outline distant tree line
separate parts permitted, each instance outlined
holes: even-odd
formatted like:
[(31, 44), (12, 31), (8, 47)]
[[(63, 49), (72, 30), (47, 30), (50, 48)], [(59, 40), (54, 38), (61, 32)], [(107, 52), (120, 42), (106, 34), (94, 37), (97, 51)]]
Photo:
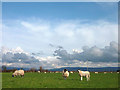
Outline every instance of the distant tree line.
[[(39, 69), (33, 68), (28, 69), (30, 70), (25, 70), (25, 72), (39, 72), (37, 71), (44, 72), (51, 72), (46, 69), (43, 69), (41, 65)], [(8, 71), (7, 66), (3, 65), (0, 69), (0, 72), (13, 72), (18, 69), (15, 68), (11, 69), (9, 69)], [(22, 68), (21, 68), (22, 70), (24, 69)]]
[[(52, 71), (45, 69), (42, 68), (42, 66), (40, 66), (39, 69), (33, 68), (28, 69), (30, 70), (23, 70), (26, 72), (39, 72), (37, 71), (44, 72), (50, 72), (48, 73), (53, 72), (55, 72), (53, 73), (57, 72), (55, 73), (60, 72), (62, 71)], [(13, 71), (17, 70), (17, 68), (9, 69), (7, 69), (7, 66), (3, 65), (4, 66), (0, 67), (0, 72), (15, 72)], [(120, 72), (120, 70), (115, 71), (118, 72)], [(99, 73), (101, 72), (105, 72), (103, 71), (99, 71)], [(76, 71), (71, 71), (74, 72), (78, 72)], [(110, 71), (105, 71), (108, 72), (112, 72)], [(22, 68), (21, 68), (22, 70), (24, 69)], [(95, 71), (90, 71), (93, 72)]]

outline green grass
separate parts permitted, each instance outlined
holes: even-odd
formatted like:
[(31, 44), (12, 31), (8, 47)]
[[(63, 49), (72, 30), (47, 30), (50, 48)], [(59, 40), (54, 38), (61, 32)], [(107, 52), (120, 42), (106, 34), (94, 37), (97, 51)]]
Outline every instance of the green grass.
[(13, 79), (12, 74), (13, 73), (2, 73), (2, 88), (118, 88), (118, 74), (116, 73), (106, 73), (108, 74), (101, 73), (97, 74), (91, 73), (91, 76), (90, 81), (86, 81), (86, 78), (83, 78), (83, 81), (80, 81), (80, 76), (76, 73), (70, 74), (70, 76), (65, 80), (63, 79), (65, 78), (63, 78), (61, 73), (45, 73), (47, 74), (41, 73), (25, 73), (25, 76), (23, 78), (19, 77), (14, 77)]

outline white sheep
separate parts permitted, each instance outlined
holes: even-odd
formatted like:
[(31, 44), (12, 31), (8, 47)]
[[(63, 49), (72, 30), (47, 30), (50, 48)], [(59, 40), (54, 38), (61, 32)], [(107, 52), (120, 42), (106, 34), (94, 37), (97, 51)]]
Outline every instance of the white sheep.
[(12, 77), (17, 76), (22, 76), (20, 77), (24, 76), (24, 70), (16, 70), (12, 75)]
[(59, 73), (57, 70), (55, 73)]
[(71, 74), (74, 74), (72, 73), (74, 72), (70, 71)]
[(46, 73), (45, 71), (44, 73)]
[(40, 73), (40, 71), (37, 72)]
[(82, 77), (86, 77), (87, 78), (87, 82), (90, 78), (90, 72), (88, 71), (84, 71), (78, 70), (79, 74), (81, 78), (82, 81)]
[(105, 75), (107, 72), (104, 72)]
[(62, 75), (64, 78), (65, 80), (68, 76), (69, 78), (69, 73), (67, 69), (64, 69), (62, 73)]
[(18, 70), (16, 70), (12, 75), (12, 77), (17, 76), (18, 76)]
[(98, 72), (95, 72), (95, 74), (98, 74)]

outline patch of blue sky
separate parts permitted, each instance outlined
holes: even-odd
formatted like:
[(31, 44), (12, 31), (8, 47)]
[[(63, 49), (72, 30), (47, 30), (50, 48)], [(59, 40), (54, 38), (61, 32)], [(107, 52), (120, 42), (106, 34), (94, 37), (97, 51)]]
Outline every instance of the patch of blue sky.
[(96, 2), (5, 2), (1, 5), (3, 5), (2, 9), (3, 21), (9, 19), (24, 19), (29, 17), (33, 17), (42, 19), (47, 20), (59, 20), (64, 19), (62, 20), (76, 19), (91, 20), (95, 20), (102, 19), (114, 22), (117, 22), (118, 9), (117, 2), (100, 2), (102, 3)]

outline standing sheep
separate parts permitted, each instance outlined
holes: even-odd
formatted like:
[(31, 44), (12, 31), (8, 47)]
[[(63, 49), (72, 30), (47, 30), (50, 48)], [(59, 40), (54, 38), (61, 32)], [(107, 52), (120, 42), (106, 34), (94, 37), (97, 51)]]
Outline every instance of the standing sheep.
[(95, 72), (95, 74), (98, 74), (98, 72)]
[(69, 78), (69, 73), (67, 69), (64, 69), (62, 75), (64, 78), (65, 80), (68, 76)]
[(105, 75), (107, 72), (104, 72)]
[(24, 70), (16, 70), (12, 75), (12, 77), (19, 76), (23, 77), (24, 75)]
[(79, 74), (81, 78), (82, 81), (82, 77), (86, 77), (87, 78), (87, 82), (90, 78), (90, 72), (88, 71), (84, 71), (78, 70)]
[(71, 71), (69, 72), (73, 74), (73, 72)]
[(40, 71), (37, 72), (40, 73)]

